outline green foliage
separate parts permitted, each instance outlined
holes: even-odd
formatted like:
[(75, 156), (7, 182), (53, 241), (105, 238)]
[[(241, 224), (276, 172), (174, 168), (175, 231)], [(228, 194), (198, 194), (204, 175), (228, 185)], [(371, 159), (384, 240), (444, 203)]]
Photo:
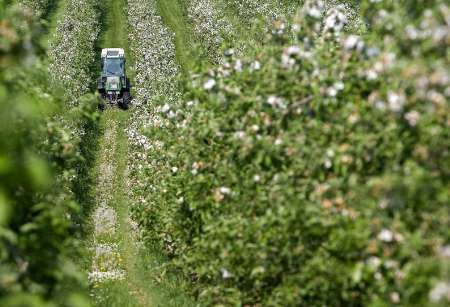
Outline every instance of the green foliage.
[(25, 8), (31, 11), (31, 13), (38, 17), (46, 17), (45, 15), (49, 12), (51, 7), (55, 4), (56, 0), (18, 0), (18, 4), (19, 3)]
[(77, 269), (72, 258), (79, 234), (79, 230), (75, 223), (81, 207), (74, 201), (73, 184), (79, 165), (85, 162), (80, 147), (81, 136), (74, 134), (72, 128), (96, 122), (96, 98), (88, 95), (82, 99), (79, 107), (70, 111), (62, 108), (64, 102), (59, 97), (59, 91), (53, 88), (49, 81), (46, 61), (40, 46), (36, 44), (41, 33), (36, 20), (30, 12), (22, 9), (14, 3), (4, 4), (0, 4), (0, 26), (2, 34), (0, 44), (0, 105), (2, 109), (0, 116), (0, 298), (1, 306), (50, 306), (54, 304), (66, 306), (86, 306), (86, 300), (83, 295), (77, 293), (84, 288), (84, 278)]
[(448, 21), (450, 10), (444, 1), (361, 1), (361, 13), (368, 29), (359, 28), (359, 35), (342, 32), (337, 27), (330, 27), (308, 12), (308, 5), (301, 10), (293, 28), (281, 26), (266, 37), (265, 46), (255, 52), (254, 58), (240, 59), (229, 58), (224, 65), (215, 69), (202, 69), (200, 74), (186, 82), (186, 104), (165, 120), (171, 123), (164, 128), (148, 128), (147, 136), (160, 144), (147, 152), (153, 164), (145, 173), (149, 185), (141, 193), (147, 204), (135, 208), (134, 216), (145, 229), (145, 236), (149, 242), (161, 246), (172, 259), (170, 266), (179, 269), (195, 283), (197, 295), (210, 304), (281, 306), (439, 306), (448, 303), (448, 293), (439, 295), (438, 286), (447, 285), (450, 279), (449, 254), (450, 235), (449, 188), (449, 94)]

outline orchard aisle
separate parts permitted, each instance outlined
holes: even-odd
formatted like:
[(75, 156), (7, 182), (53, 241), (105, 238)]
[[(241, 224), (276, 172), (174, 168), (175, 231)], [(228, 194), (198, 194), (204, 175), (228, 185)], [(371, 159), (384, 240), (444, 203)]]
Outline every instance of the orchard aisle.
[[(96, 306), (148, 306), (152, 305), (147, 291), (142, 289), (142, 282), (136, 280), (136, 257), (139, 257), (139, 246), (137, 234), (137, 228), (128, 215), (128, 205), (124, 189), (126, 180), (125, 175), (127, 156), (127, 139), (124, 132), (128, 121), (128, 112), (113, 107), (106, 110), (102, 115), (100, 126), (102, 133), (99, 144), (99, 149), (95, 166), (96, 187), (95, 189), (96, 205), (90, 218), (91, 232), (87, 242), (90, 258), (90, 264), (88, 277), (91, 288), (91, 295), (93, 302)], [(126, 4), (124, 0), (110, 0), (105, 3), (103, 9), (104, 29), (100, 41), (100, 48), (117, 47), (125, 48), (128, 62), (128, 74), (133, 77), (131, 54), (127, 51), (127, 28), (125, 14)]]
[[(159, 252), (143, 245), (140, 241), (138, 225), (132, 220), (130, 210), (137, 200), (132, 200), (127, 192), (130, 188), (129, 162), (131, 157), (139, 154), (134, 146), (130, 146), (127, 133), (132, 125), (140, 125), (146, 118), (137, 118), (130, 115), (149, 106), (137, 102), (126, 112), (115, 106), (109, 107), (103, 112), (100, 124), (101, 138), (100, 136), (97, 158), (93, 172), (96, 179), (95, 195), (96, 201), (90, 219), (90, 226), (87, 246), (89, 257), (88, 275), (93, 306), (194, 306), (195, 303), (185, 296), (176, 277), (164, 269), (164, 259)], [(136, 14), (146, 15), (145, 6), (135, 5), (132, 1), (120, 0), (108, 0), (103, 5), (104, 30), (101, 35), (99, 47), (104, 48), (120, 47), (125, 49), (127, 61), (127, 74), (132, 82), (144, 69), (143, 65), (136, 65), (136, 72), (133, 55), (129, 42), (133, 37), (133, 32), (129, 31), (127, 22), (133, 21), (131, 10)], [(158, 80), (148, 79), (150, 83), (144, 85), (138, 82), (135, 84), (137, 98), (143, 90), (151, 92)], [(151, 69), (157, 74), (164, 74), (167, 65)], [(145, 32), (156, 31), (152, 26), (139, 22)], [(154, 52), (162, 46), (147, 45), (147, 52)]]
[(92, 290), (91, 295), (97, 306), (151, 306), (150, 299), (147, 295), (148, 291), (142, 290), (140, 280), (136, 281), (135, 257), (139, 257), (139, 245), (135, 225), (128, 215), (128, 208), (124, 190), (125, 180), (125, 172), (127, 149), (127, 140), (124, 131), (128, 116), (127, 112), (114, 108), (108, 108), (104, 113), (101, 122), (101, 127), (104, 133), (100, 142), (97, 167), (96, 207), (91, 215), (92, 234), (90, 245), (91, 265), (89, 275), (89, 280)]

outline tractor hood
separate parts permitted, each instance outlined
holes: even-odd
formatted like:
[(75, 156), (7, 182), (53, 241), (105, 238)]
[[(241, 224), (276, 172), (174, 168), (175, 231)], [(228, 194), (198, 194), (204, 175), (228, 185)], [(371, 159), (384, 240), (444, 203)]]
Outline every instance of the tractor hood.
[(120, 78), (116, 76), (111, 76), (106, 78), (106, 82), (105, 87), (107, 91), (120, 91), (121, 87), (120, 80)]

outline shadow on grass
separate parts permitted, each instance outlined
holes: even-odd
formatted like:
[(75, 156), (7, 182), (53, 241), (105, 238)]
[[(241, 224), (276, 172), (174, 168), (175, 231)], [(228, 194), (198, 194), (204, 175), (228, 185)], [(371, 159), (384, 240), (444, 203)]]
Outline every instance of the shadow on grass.
[(91, 212), (95, 205), (95, 197), (96, 175), (93, 171), (99, 147), (99, 137), (102, 133), (99, 121), (94, 120), (90, 120), (83, 126), (85, 134), (80, 145), (80, 152), (83, 158), (80, 162), (77, 168), (77, 174), (76, 179), (73, 184), (73, 191), (75, 196), (75, 200), (80, 204), (81, 211), (76, 218), (76, 224), (79, 225), (81, 236), (85, 235), (87, 231), (86, 227), (84, 227)]

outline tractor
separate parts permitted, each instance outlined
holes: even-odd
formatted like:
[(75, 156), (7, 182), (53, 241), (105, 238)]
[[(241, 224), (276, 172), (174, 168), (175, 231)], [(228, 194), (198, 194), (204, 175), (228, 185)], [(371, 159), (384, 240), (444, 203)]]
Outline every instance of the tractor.
[[(132, 99), (130, 92), (131, 85), (129, 79), (126, 75), (125, 63), (126, 63), (124, 48), (108, 48), (102, 49), (101, 58), (101, 76), (98, 80), (98, 90), (103, 99), (111, 105), (117, 104), (121, 109), (127, 109)], [(99, 107), (104, 108), (104, 103)]]

